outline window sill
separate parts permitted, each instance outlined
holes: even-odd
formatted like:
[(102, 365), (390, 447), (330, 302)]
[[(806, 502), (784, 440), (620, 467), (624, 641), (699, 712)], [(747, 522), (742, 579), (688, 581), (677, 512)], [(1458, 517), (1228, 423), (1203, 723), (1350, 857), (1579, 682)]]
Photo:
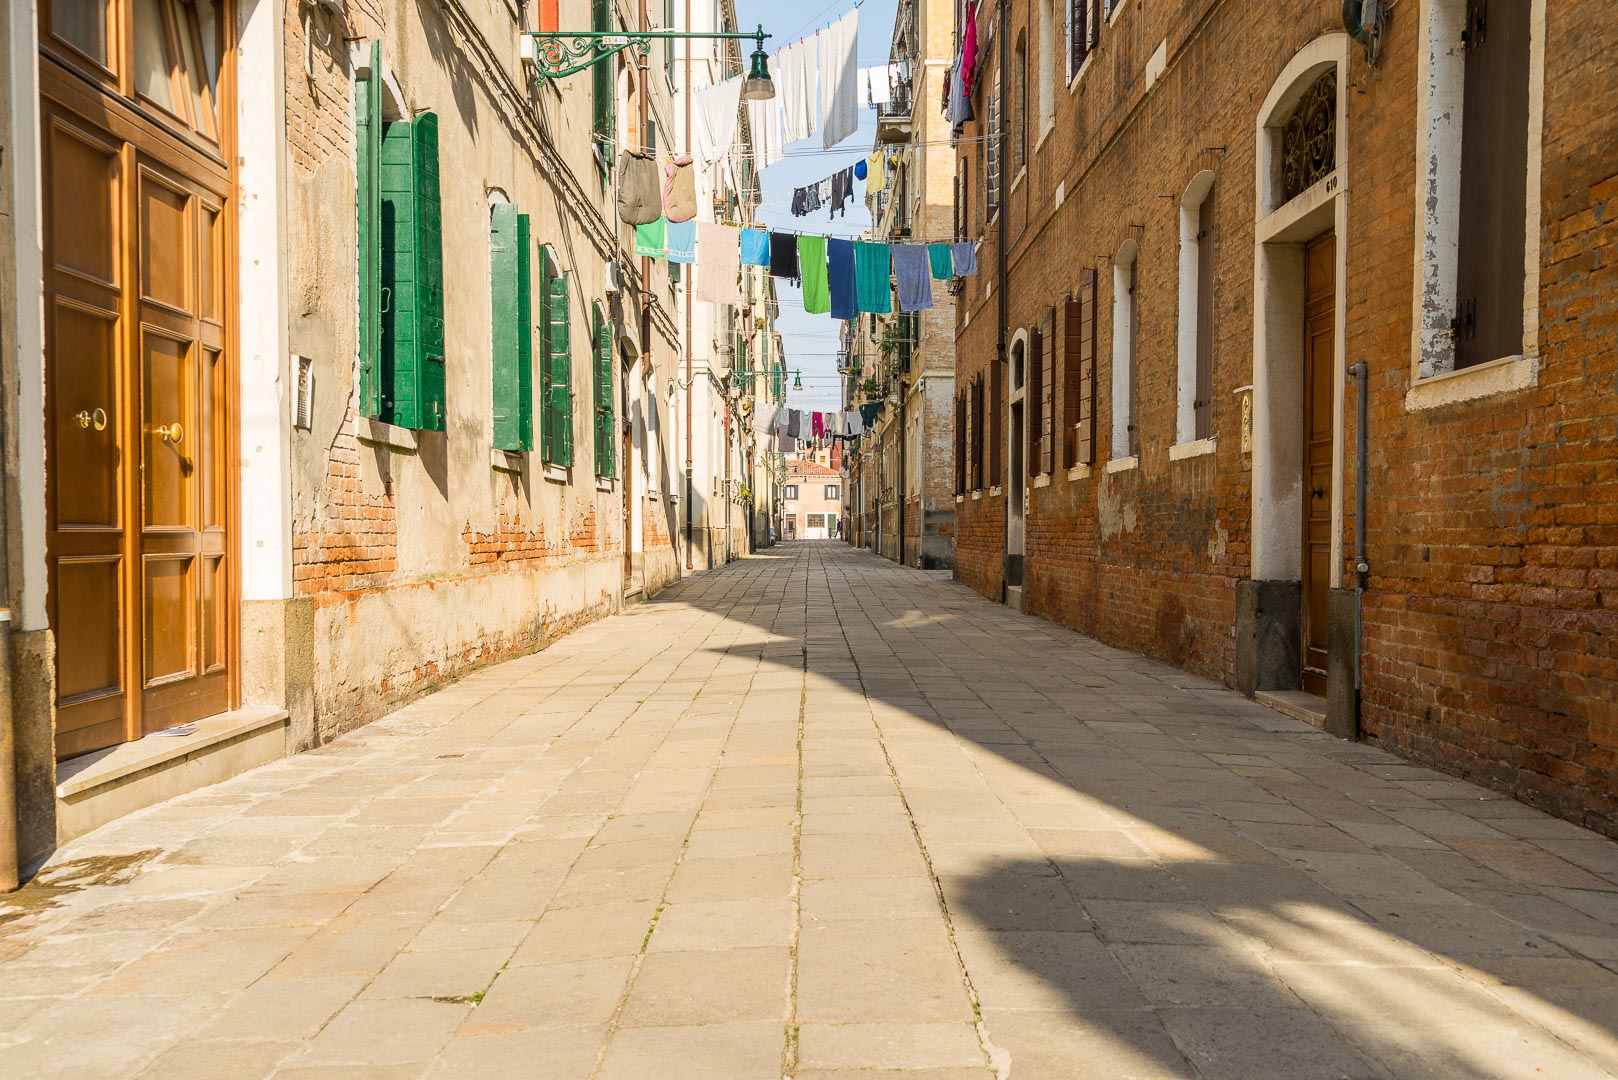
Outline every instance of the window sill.
[(520, 474), (524, 471), (526, 455), (520, 452), (514, 452), (493, 448), (490, 453), (491, 468), (497, 471)]
[(545, 480), (554, 483), (571, 484), (570, 468), (547, 462), (544, 466), (542, 475)]
[(1174, 444), (1169, 449), (1169, 457), (1171, 461), (1183, 460), (1212, 454), (1216, 452), (1217, 446), (1217, 436), (1203, 439)]
[(1047, 473), (1041, 473), (1033, 478), (1032, 487), (1037, 489), (1047, 487), (1051, 484), (1052, 480), (1051, 474)]
[(1036, 141), (1035, 150), (1036, 154), (1042, 151), (1045, 144), (1054, 130), (1055, 126), (1054, 118), (1049, 120), (1042, 122), (1041, 131)]
[(1137, 455), (1123, 458), (1111, 459), (1105, 464), (1105, 471), (1110, 474), (1114, 474), (1136, 469), (1140, 463)]
[(1079, 464), (1069, 468), (1066, 473), (1068, 480), (1073, 481), (1089, 479), (1092, 475), (1092, 470), (1091, 466), (1084, 464)]
[(1096, 49), (1092, 48), (1087, 54), (1077, 71), (1070, 77), (1068, 85), (1070, 93), (1075, 92), (1085, 74), (1091, 65), (1096, 54)]
[(596, 489), (600, 492), (611, 492), (615, 490), (615, 481), (611, 478), (597, 476), (596, 481)]
[(1003, 493), (1003, 488), (999, 485), (994, 485), (989, 488), (988, 494), (992, 497), (1000, 497)]
[(419, 449), (417, 435), (414, 430), (386, 423), (371, 417), (361, 417), (357, 426), (357, 437), (362, 441), (402, 451), (414, 452)]
[(981, 500), (983, 496), (983, 491), (980, 489), (972, 492), (971, 495), (972, 500), (977, 501)]
[(957, 494), (955, 497), (956, 504), (960, 504), (964, 503), (965, 499), (965, 494)]
[(1483, 364), (1418, 380), (1408, 389), (1404, 402), (1406, 412), (1423, 411), (1532, 388), (1538, 385), (1538, 361), (1536, 357), (1512, 356)]
[(1025, 164), (1017, 173), (1013, 179), (1009, 189), (1009, 193), (1015, 194), (1017, 190), (1024, 182), (1027, 176), (1027, 168)]

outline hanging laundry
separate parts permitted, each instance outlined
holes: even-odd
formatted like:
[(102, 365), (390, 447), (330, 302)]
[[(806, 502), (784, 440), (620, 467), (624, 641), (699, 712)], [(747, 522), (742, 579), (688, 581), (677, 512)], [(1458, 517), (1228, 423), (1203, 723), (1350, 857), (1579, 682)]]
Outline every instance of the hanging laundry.
[(949, 244), (939, 243), (929, 244), (927, 249), (931, 268), (931, 274), (934, 279), (945, 280), (954, 276), (952, 255)]
[(975, 88), (975, 76), (978, 59), (977, 29), (976, 24), (979, 5), (968, 1), (968, 7), (960, 57), (961, 61), (960, 73), (965, 94), (970, 96)]
[(637, 256), (659, 259), (667, 258), (667, 218), (659, 217), (655, 221), (637, 226), (635, 232), (635, 252)]
[(858, 97), (856, 55), (858, 32), (858, 8), (845, 15), (819, 34), (822, 101), (822, 127), (823, 145), (827, 150), (854, 133), (858, 125)]
[(874, 425), (879, 416), (882, 405), (878, 402), (861, 404), (859, 411), (862, 427), (867, 430)]
[(821, 236), (801, 235), (797, 239), (798, 268), (801, 275), (804, 309), (809, 314), (823, 314), (830, 311), (830, 299), (826, 252), (826, 238)]
[(975, 244), (971, 242), (959, 242), (951, 245), (951, 251), (954, 274), (963, 277), (976, 275), (978, 271), (975, 250)]
[(892, 99), (891, 90), (886, 65), (862, 70), (861, 75), (865, 84), (867, 99), (871, 105), (876, 106), (890, 104)]
[(789, 411), (789, 416), (787, 424), (786, 433), (789, 437), (796, 439), (801, 435), (801, 412), (795, 408)]
[(820, 180), (817, 186), (820, 202), (823, 205), (830, 202), (832, 197), (832, 187), (830, 178)]
[(868, 174), (868, 164), (866, 160), (862, 159), (853, 166), (853, 173), (856, 179), (865, 180)]
[(830, 203), (830, 217), (846, 215), (847, 203), (853, 199), (853, 189), (854, 171), (852, 166), (837, 172), (832, 178), (832, 193)]
[[(746, 102), (749, 126), (754, 148), (754, 166), (760, 171), (782, 160), (785, 154), (782, 133), (783, 116), (780, 95), (767, 100), (751, 100)], [(769, 62), (769, 72), (773, 81), (778, 81), (779, 75), (775, 61), (772, 57)]]
[(819, 209), (824, 201), (820, 194), (820, 185), (816, 183), (794, 189), (791, 207), (791, 212), (796, 216), (804, 216)]
[(640, 226), (655, 222), (664, 214), (658, 166), (653, 155), (634, 152), (626, 149), (620, 153), (618, 164), (618, 208), (620, 220), (626, 224)]
[(666, 238), (667, 260), (673, 263), (688, 264), (695, 263), (696, 228), (697, 224), (693, 218), (684, 221), (667, 223)]
[(957, 136), (963, 132), (965, 123), (975, 119), (975, 114), (962, 72), (963, 61), (958, 57), (946, 75), (946, 117), (952, 125), (952, 133)]
[(857, 240), (854, 245), (858, 306), (860, 313), (889, 313), (892, 309), (892, 303), (890, 283), (891, 271), (891, 252), (890, 245)]
[(695, 218), (698, 206), (693, 163), (690, 155), (682, 155), (664, 163), (663, 202), (665, 215), (671, 223), (681, 223)]
[(886, 151), (879, 147), (867, 158), (868, 172), (866, 189), (868, 194), (874, 190), (879, 190), (885, 185), (885, 167)]
[(717, 304), (736, 303), (739, 297), (738, 281), (740, 261), (740, 230), (734, 227), (708, 222), (699, 222), (698, 227), (698, 247), (702, 259), (698, 267), (695, 294), (697, 300)]
[(692, 124), (693, 144), (699, 169), (698, 184), (698, 206), (711, 205), (714, 192), (721, 186), (717, 181), (723, 179), (731, 191), (737, 188), (732, 154), (740, 112), (740, 97), (743, 79), (737, 76), (713, 86), (701, 89), (692, 94)]
[(858, 316), (854, 246), (851, 240), (833, 237), (828, 239), (828, 271), (831, 317), (848, 321)]
[(817, 77), (818, 71), (815, 42), (800, 41), (779, 51), (776, 55), (777, 65), (780, 72), (777, 91), (782, 103), (785, 143), (792, 143), (815, 135)]
[(892, 250), (893, 269), (898, 293), (899, 308), (901, 312), (911, 312), (930, 309), (932, 305), (931, 283), (927, 248), (922, 245), (895, 245)]
[(770, 266), (769, 233), (760, 229), (745, 228), (740, 230), (739, 252), (741, 264), (765, 267)]
[(795, 235), (789, 233), (772, 231), (769, 235), (769, 264), (771, 276), (778, 278), (788, 278), (795, 281), (799, 278), (798, 255)]
[(846, 438), (855, 438), (861, 434), (863, 427), (862, 410), (849, 410), (844, 413), (841, 433)]
[(814, 438), (818, 439), (823, 437), (825, 432), (825, 415), (821, 412), (812, 412), (811, 432)]

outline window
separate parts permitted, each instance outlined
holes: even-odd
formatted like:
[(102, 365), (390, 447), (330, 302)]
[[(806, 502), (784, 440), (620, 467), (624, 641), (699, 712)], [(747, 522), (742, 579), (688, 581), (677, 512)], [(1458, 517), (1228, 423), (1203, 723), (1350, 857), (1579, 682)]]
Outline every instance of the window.
[(966, 492), (966, 394), (962, 392), (956, 395), (954, 402), (954, 494), (961, 495)]
[(1012, 156), (1011, 179), (1014, 184), (1026, 166), (1027, 153), (1028, 71), (1026, 36), (1019, 35), (1014, 52), (1011, 92), (1012, 98), (1010, 109)]
[(826, 513), (811, 513), (807, 515), (806, 529), (824, 529), (826, 526)]
[[(592, 82), (593, 131), (598, 162), (603, 169), (610, 173), (613, 157), (611, 141), (616, 138), (616, 117), (615, 113), (618, 64), (616, 58), (610, 58), (591, 66)], [(611, 31), (611, 0), (591, 0), (591, 28), (593, 32), (603, 33)]]
[(572, 412), (569, 275), (558, 268), (552, 251), (547, 246), (542, 254), (544, 311), (542, 320), (543, 334), (542, 391), (543, 398), (542, 455), (545, 463), (566, 467), (573, 465), (573, 435)]
[(1102, 0), (1069, 0), (1067, 78), (1070, 83), (1076, 76), (1091, 53), (1099, 43), (1100, 30), (1103, 19), (1100, 6)]
[[(215, 2), (190, 3), (179, 0), (135, 0), (133, 7), (134, 81), (138, 94), (186, 123), (191, 129), (211, 140), (218, 136), (215, 112), (218, 92), (221, 17)], [(79, 49), (100, 67), (121, 66), (119, 56), (108, 57), (110, 4), (64, 0), (50, 4), (52, 32)]]
[(444, 430), (445, 394), (442, 248), (438, 160), (438, 118), (425, 112), (410, 120), (382, 120), (383, 70), (379, 43), (373, 43), (370, 73), (356, 82), (358, 242), (360, 249), (360, 408), (365, 416), (413, 429)]
[(1038, 472), (1048, 474), (1054, 471), (1056, 439), (1055, 420), (1055, 377), (1056, 313), (1054, 308), (1048, 308), (1044, 327), (1036, 331), (1034, 350), (1034, 365), (1038, 373), (1037, 391), (1034, 395), (1036, 422), (1033, 429), (1038, 435), (1040, 444), (1037, 459)]
[(1078, 296), (1065, 301), (1064, 354), (1064, 436), (1067, 467), (1093, 464), (1094, 458), (1096, 309), (1097, 272), (1086, 267), (1081, 272)]
[(1214, 252), (1214, 176), (1206, 170), (1195, 177), (1183, 197), (1179, 213), (1180, 234), (1179, 261), (1178, 356), (1176, 442), (1183, 444), (1212, 437), (1212, 399)]
[(1138, 446), (1135, 407), (1137, 296), (1137, 242), (1132, 239), (1125, 242), (1114, 259), (1113, 276), (1112, 432), (1111, 459), (1116, 460), (1134, 458)]
[(798, 499), (798, 485), (790, 484), (783, 487), (783, 499), (788, 500), (794, 500)]
[(1005, 448), (1004, 421), (1006, 406), (1005, 382), (1006, 364), (993, 359), (990, 364), (987, 411), (987, 421), (989, 484), (996, 486), (1002, 484), (1005, 476), (1004, 467)]
[(828, 500), (838, 500), (840, 497), (840, 489), (839, 485), (826, 485), (824, 497)]
[(594, 406), (593, 420), (595, 469), (597, 477), (616, 478), (616, 447), (615, 428), (613, 324), (605, 315), (602, 305), (598, 302), (592, 305), (592, 331)]
[(510, 452), (528, 452), (533, 449), (532, 414), (532, 300), (530, 246), (530, 217), (508, 202), (491, 206), (490, 250), (493, 447)]
[(985, 409), (983, 378), (981, 374), (973, 379), (971, 386), (971, 404), (970, 429), (972, 440), (971, 447), (972, 490), (981, 490), (984, 485), (984, 434), (983, 425)]
[(952, 240), (962, 241), (974, 230), (970, 214), (969, 198), (970, 188), (969, 181), (970, 159), (962, 156), (958, 161), (958, 166), (955, 181), (954, 219)]
[(1043, 458), (1044, 434), (1043, 394), (1044, 390), (1043, 371), (1044, 340), (1042, 330), (1036, 326), (1030, 333), (1028, 342), (1029, 362), (1029, 384), (1025, 409), (1027, 442), (1026, 457), (1027, 472), (1030, 477), (1039, 475)]

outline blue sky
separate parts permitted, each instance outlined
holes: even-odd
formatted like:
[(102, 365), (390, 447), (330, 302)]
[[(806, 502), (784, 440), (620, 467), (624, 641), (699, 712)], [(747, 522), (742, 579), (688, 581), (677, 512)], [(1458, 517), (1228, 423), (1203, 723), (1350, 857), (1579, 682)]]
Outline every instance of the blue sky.
[[(816, 182), (870, 154), (876, 130), (875, 110), (864, 109), (857, 132), (828, 152), (822, 146), (820, 134), (788, 146), (786, 159), (763, 171), (763, 204), (759, 215), (764, 223), (799, 232), (823, 232), (828, 235), (855, 236), (870, 227), (870, 218), (863, 200), (863, 183), (856, 181), (856, 195), (845, 214), (833, 220), (823, 211), (796, 219), (789, 213), (792, 188)], [(789, 406), (827, 412), (841, 407), (841, 391), (834, 358), (841, 324), (827, 315), (807, 315), (802, 309), (800, 290), (778, 280), (777, 293), (782, 305), (778, 322), (784, 341), (789, 369), (802, 370), (803, 391), (789, 391)], [(817, 0), (788, 5), (778, 0), (736, 0), (739, 28), (747, 30), (761, 23), (771, 36), (765, 46), (773, 52), (832, 23), (855, 5), (849, 0), (838, 0), (817, 10)], [(859, 6), (858, 64), (863, 68), (887, 62), (897, 0), (867, 0)]]

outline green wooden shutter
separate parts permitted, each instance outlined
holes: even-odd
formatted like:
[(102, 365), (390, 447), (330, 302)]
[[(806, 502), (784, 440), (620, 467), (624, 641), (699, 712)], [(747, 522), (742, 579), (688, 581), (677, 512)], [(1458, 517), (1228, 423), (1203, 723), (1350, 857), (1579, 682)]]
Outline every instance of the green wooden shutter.
[(516, 332), (517, 343), (516, 384), (518, 440), (521, 451), (526, 452), (533, 450), (533, 397), (532, 388), (533, 366), (532, 339), (531, 220), (528, 214), (519, 214), (517, 218), (517, 277)]
[(437, 114), (426, 112), (414, 118), (415, 222), (417, 355), (417, 368), (423, 428), (441, 431), (446, 427), (446, 388), (442, 235), (438, 126)]
[(518, 294), (518, 263), (521, 249), (517, 234), (519, 213), (513, 204), (503, 203), (491, 207), (490, 242), (490, 259), (493, 445), (500, 450), (521, 451), (520, 404), (518, 397), (518, 341), (523, 327)]
[(596, 472), (598, 476), (611, 478), (616, 476), (616, 459), (614, 433), (614, 381), (612, 335), (612, 322), (603, 317), (598, 305), (595, 310), (594, 342), (595, 356), (594, 375), (595, 391), (594, 398), (595, 410), (594, 425)]
[(360, 365), (360, 410), (363, 416), (373, 417), (381, 414), (381, 340), (380, 336), (381, 278), (380, 249), (381, 202), (380, 173), (382, 149), (381, 90), (383, 77), (380, 42), (372, 42), (369, 77), (356, 81), (356, 129), (358, 281), (359, 292), (358, 346)]
[(553, 263), (547, 260), (547, 356), (545, 370), (545, 407), (543, 431), (544, 457), (547, 462), (567, 467), (573, 464), (569, 289), (568, 274), (557, 271)]
[[(609, 57), (592, 66), (593, 132), (609, 141), (615, 134), (616, 59)], [(592, 0), (592, 31), (607, 32), (611, 30), (610, 5), (609, 0)], [(611, 144), (597, 141), (596, 149), (605, 168), (610, 173), (613, 161)]]
[(380, 257), (382, 290), (380, 383), (381, 405), (380, 417), (387, 422), (410, 428), (422, 428), (417, 356), (419, 339), (416, 286), (416, 229), (414, 128), (410, 123), (385, 124), (381, 142), (382, 152), (380, 175), (381, 203)]

